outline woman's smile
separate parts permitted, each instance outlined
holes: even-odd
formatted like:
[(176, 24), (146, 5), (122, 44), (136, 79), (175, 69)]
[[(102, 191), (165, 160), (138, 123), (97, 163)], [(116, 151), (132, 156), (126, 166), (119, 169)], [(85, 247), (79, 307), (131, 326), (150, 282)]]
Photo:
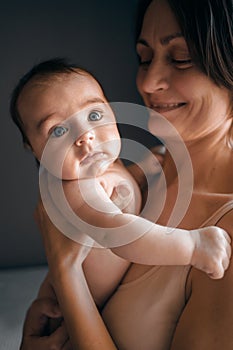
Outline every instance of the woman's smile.
[(166, 112), (172, 111), (180, 108), (186, 105), (187, 104), (182, 102), (180, 103), (154, 103), (150, 105), (150, 108), (154, 110), (154, 111), (162, 114)]

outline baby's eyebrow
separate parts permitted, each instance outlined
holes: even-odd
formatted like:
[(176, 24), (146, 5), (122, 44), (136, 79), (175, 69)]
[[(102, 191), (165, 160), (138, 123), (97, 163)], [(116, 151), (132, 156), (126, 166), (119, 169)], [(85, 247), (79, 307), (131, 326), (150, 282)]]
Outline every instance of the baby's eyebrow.
[[(96, 97), (85, 100), (83, 103), (81, 103), (79, 107), (80, 109), (80, 111), (85, 108), (93, 104), (97, 104), (95, 103), (102, 104), (106, 104), (106, 100), (105, 102), (102, 98)], [(47, 122), (48, 120), (53, 118), (56, 113), (57, 112), (54, 112), (49, 114), (44, 117), (41, 118), (36, 125), (36, 129), (39, 130), (42, 128), (43, 124)]]
[(47, 115), (44, 117), (37, 123), (36, 128), (38, 130), (40, 130), (45, 122), (46, 122), (53, 117), (55, 113), (50, 113), (52, 114)]
[(90, 106), (90, 105), (98, 103), (99, 104), (106, 104), (106, 100), (105, 102), (102, 98), (96, 97), (92, 98), (91, 98), (87, 100), (86, 100), (81, 104), (80, 105), (80, 109), (84, 109), (86, 107)]

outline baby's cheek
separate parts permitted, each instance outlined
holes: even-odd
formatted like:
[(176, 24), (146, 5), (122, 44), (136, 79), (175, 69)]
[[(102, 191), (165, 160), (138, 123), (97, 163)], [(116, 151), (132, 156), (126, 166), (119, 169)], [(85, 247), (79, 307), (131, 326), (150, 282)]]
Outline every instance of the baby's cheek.
[[(77, 157), (68, 154), (68, 155), (65, 159), (62, 165), (62, 179), (67, 180), (73, 180), (79, 178), (80, 174), (80, 162)], [(57, 171), (59, 171), (59, 167), (60, 165), (57, 161)]]
[(41, 164), (53, 175), (59, 178), (61, 178), (64, 165), (68, 162), (66, 161), (67, 157), (67, 149), (62, 147), (60, 147), (54, 143), (50, 143), (52, 144), (47, 144), (42, 154), (41, 160)]

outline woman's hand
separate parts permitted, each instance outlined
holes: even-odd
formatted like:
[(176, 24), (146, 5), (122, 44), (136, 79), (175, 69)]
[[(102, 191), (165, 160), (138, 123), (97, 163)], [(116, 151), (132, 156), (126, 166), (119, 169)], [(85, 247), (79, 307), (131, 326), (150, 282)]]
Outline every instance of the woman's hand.
[(92, 247), (77, 243), (68, 238), (55, 227), (49, 218), (46, 212), (41, 199), (40, 199), (36, 208), (34, 216), (39, 228), (42, 235), (51, 275), (53, 281), (57, 273), (59, 273), (59, 267), (64, 267), (68, 268), (72, 267), (81, 268), (83, 262), (89, 253)]
[(72, 350), (72, 348), (66, 328), (63, 321), (58, 328), (48, 335), (47, 329), (49, 325), (49, 321), (52, 319), (59, 319), (61, 316), (61, 312), (55, 300), (51, 298), (37, 298), (31, 305), (27, 313), (24, 325), (22, 342), (21, 343), (20, 350), (49, 350), (53, 348), (59, 350)]

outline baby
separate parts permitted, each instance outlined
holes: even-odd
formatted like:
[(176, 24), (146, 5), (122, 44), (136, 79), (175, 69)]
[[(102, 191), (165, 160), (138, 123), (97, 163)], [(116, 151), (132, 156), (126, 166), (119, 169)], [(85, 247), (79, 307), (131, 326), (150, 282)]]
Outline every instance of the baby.
[[(120, 150), (120, 139), (114, 115), (99, 83), (90, 73), (73, 65), (68, 65), (65, 60), (55, 59), (38, 64), (22, 78), (13, 93), (11, 103), (11, 114), (14, 121), (22, 133), (24, 143), (33, 153), (36, 158), (43, 166), (42, 174), (43, 190), (49, 200), (49, 206), (62, 220), (71, 223), (78, 235), (73, 234), (72, 238), (77, 241), (82, 240), (81, 231), (104, 248), (110, 248), (113, 253), (131, 262), (152, 265), (191, 265), (205, 272), (212, 278), (221, 278), (229, 263), (230, 248), (228, 236), (224, 230), (216, 227), (209, 227), (189, 231), (176, 228), (169, 231), (168, 228), (155, 224), (139, 216), (141, 208), (141, 194), (138, 186), (134, 179), (118, 158)], [(87, 275), (87, 279), (92, 279), (92, 270), (90, 265)], [(109, 276), (105, 275), (105, 279), (109, 281), (114, 279), (112, 272)], [(114, 273), (119, 274), (118, 268), (116, 263)], [(106, 263), (111, 264), (112, 255)], [(64, 197), (70, 205), (65, 204)], [(64, 232), (68, 237), (70, 232)], [(101, 255), (102, 249), (97, 249)]]

